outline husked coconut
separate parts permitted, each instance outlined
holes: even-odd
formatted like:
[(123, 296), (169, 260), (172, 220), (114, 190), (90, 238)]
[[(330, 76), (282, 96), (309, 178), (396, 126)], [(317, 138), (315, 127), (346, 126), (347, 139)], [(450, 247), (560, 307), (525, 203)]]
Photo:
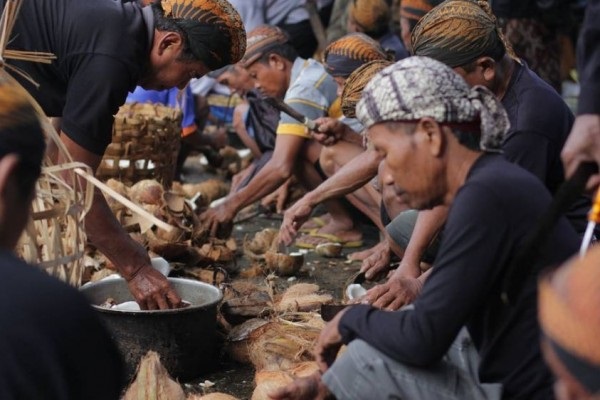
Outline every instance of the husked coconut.
[(186, 400), (238, 400), (237, 398), (225, 393), (213, 392), (215, 393), (211, 393), (203, 395), (194, 394), (189, 396)]
[(293, 382), (293, 378), (289, 374), (284, 371), (258, 371), (255, 376), (256, 387), (255, 388), (252, 395), (251, 400), (271, 400), (268, 394), (274, 391), (274, 390), (285, 386)]
[(134, 184), (130, 189), (130, 194), (131, 200), (137, 203), (142, 204), (150, 204), (161, 205), (163, 202), (163, 194), (164, 190), (162, 185), (155, 180), (142, 180)]
[(153, 351), (149, 351), (142, 359), (138, 367), (136, 378), (127, 390), (122, 400), (154, 399), (152, 400), (185, 400), (186, 396), (182, 388), (177, 382), (172, 379), (167, 371), (160, 361), (159, 355)]
[(244, 254), (251, 259), (264, 259), (264, 253), (271, 249), (278, 234), (278, 230), (271, 228), (266, 228), (261, 231), (257, 232), (251, 240), (244, 240), (243, 246), (244, 250)]
[(319, 243), (315, 248), (315, 253), (321, 256), (333, 258), (334, 257), (340, 257), (343, 247), (340, 243), (328, 242), (330, 243)]

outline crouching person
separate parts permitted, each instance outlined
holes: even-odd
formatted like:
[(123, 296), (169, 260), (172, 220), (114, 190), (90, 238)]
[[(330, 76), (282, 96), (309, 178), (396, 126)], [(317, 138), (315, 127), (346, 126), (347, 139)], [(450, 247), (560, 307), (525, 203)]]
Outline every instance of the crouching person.
[[(536, 298), (536, 275), (543, 266), (560, 263), (576, 252), (578, 243), (577, 234), (565, 218), (561, 219), (551, 234), (548, 244), (534, 264), (521, 266), (525, 280), (508, 305), (501, 298), (503, 278), (525, 237), (551, 202), (551, 196), (540, 180), (520, 167), (506, 161), (498, 152), (508, 127), (507, 114), (491, 92), (482, 87), (471, 88), (447, 66), (429, 58), (411, 57), (382, 70), (366, 87), (356, 109), (358, 117), (367, 129), (368, 139), (383, 158), (383, 184), (392, 185), (397, 195), (415, 209), (426, 209), (445, 203), (450, 209), (438, 255), (423, 286), (408, 284), (406, 289), (419, 292), (411, 307), (392, 312), (365, 305), (352, 306), (339, 313), (324, 329), (316, 345), (315, 353), (323, 374), (311, 376), (272, 393), (274, 399), (324, 397), (331, 393), (338, 399), (552, 399), (553, 378), (540, 353)], [(341, 344), (348, 344), (347, 350), (336, 360)]]
[(27, 221), (34, 194), (35, 183), (39, 176), (45, 145), (39, 120), (24, 94), (24, 90), (0, 81), (0, 271), (2, 275), (0, 282), (0, 399), (118, 399), (124, 383), (123, 367), (117, 349), (84, 297), (75, 289), (17, 258), (13, 251)]

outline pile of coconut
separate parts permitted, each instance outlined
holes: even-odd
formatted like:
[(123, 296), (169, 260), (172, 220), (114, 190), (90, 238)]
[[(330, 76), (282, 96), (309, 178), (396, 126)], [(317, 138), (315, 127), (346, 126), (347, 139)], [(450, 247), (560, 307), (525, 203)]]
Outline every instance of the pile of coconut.
[[(105, 184), (149, 213), (173, 227), (169, 232), (107, 195), (106, 199), (115, 216), (130, 234), (132, 238), (147, 248), (151, 254), (165, 258), (173, 266), (180, 268), (188, 275), (187, 268), (190, 268), (189, 274), (196, 278), (206, 277), (212, 273), (203, 269), (209, 266), (227, 266), (234, 260), (237, 247), (234, 239), (223, 240), (211, 237), (198, 221), (197, 212), (208, 207), (211, 202), (226, 195), (229, 190), (228, 184), (220, 180), (212, 179), (196, 184), (174, 184), (172, 190), (165, 190), (161, 184), (154, 180), (142, 180), (129, 187), (118, 180), (110, 179)], [(90, 280), (96, 280), (112, 272), (113, 266), (100, 254), (92, 249), (87, 249), (86, 266), (91, 267), (93, 274)], [(220, 282), (223, 278), (222, 274), (216, 279), (205, 280), (211, 283), (215, 281)]]

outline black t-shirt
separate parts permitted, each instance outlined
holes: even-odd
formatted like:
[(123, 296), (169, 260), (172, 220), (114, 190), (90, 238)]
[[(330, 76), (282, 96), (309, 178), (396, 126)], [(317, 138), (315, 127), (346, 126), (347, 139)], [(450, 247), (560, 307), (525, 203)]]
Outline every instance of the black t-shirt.
[(128, 92), (134, 89), (147, 63), (153, 26), (152, 12), (149, 7), (145, 9), (135, 2), (125, 2), (118, 0), (26, 0), (23, 4), (7, 47), (11, 49), (53, 53), (58, 58), (51, 64), (45, 64), (8, 60), (9, 64), (16, 66), (33, 78), (41, 86), (37, 88), (14, 72), (13, 74), (34, 97), (48, 116), (57, 117), (62, 116), (62, 130), (73, 140), (88, 151), (101, 155), (110, 142), (113, 116), (125, 101)]
[(381, 311), (367, 306), (357, 306), (348, 310), (341, 320), (340, 330), (345, 342), (359, 338), (401, 362), (422, 367), (431, 366), (442, 358), (462, 327), (466, 325), (481, 357), (479, 376), (482, 383), (499, 382), (503, 384), (503, 397), (513, 399), (552, 399), (553, 376), (541, 358), (539, 340), (540, 331), (537, 319), (536, 275), (541, 268), (561, 263), (576, 252), (578, 247), (578, 236), (566, 219), (560, 218), (539, 263), (522, 267), (533, 269), (522, 291), (523, 300), (512, 308), (505, 306), (500, 297), (503, 276), (524, 239), (551, 201), (551, 197), (540, 181), (523, 169), (495, 155), (482, 155), (471, 168), (465, 183), (458, 191), (450, 209), (442, 243), (431, 274), (424, 286), (421, 294), (413, 303), (415, 309), (396, 312)]
[[(536, 175), (546, 186), (551, 193), (555, 193), (564, 180), (564, 171), (560, 153), (569, 134), (574, 121), (574, 116), (564, 101), (553, 88), (541, 79), (526, 66), (516, 63), (514, 71), (506, 93), (502, 100), (508, 114), (511, 125), (510, 130), (503, 144), (503, 149), (505, 157)], [(587, 221), (587, 212), (591, 205), (591, 199), (581, 196), (567, 213), (567, 217), (578, 232), (584, 233)]]
[(579, 99), (578, 114), (600, 114), (600, 45), (599, 47), (600, 39), (600, 0), (588, 0), (588, 3), (585, 14), (585, 18), (581, 32), (577, 50), (578, 66), (581, 88), (581, 93)]
[(17, 399), (94, 399), (103, 400), (118, 399), (124, 384), (123, 365), (117, 349), (84, 297), (75, 289), (51, 277), (36, 267), (30, 266), (6, 251), (0, 251), (0, 270), (2, 274), (0, 281), (0, 399), (6, 400)]

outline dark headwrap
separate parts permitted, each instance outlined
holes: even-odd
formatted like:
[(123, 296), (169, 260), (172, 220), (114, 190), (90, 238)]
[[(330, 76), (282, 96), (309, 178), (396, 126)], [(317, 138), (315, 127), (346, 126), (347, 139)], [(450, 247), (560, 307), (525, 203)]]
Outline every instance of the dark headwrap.
[(441, 124), (451, 124), (464, 127), (480, 135), (479, 148), (483, 151), (500, 152), (502, 143), (510, 124), (505, 110), (497, 98), (486, 88), (482, 86), (469, 87), (463, 79), (449, 67), (431, 58), (413, 56), (402, 60), (382, 70), (366, 85), (356, 111), (358, 119), (366, 129), (377, 123), (388, 122), (418, 122), (421, 118), (429, 117)]
[(356, 106), (361, 97), (363, 91), (368, 82), (379, 72), (385, 68), (393, 64), (393, 61), (383, 60), (375, 60), (362, 65), (351, 74), (347, 79), (345, 83), (341, 98), (341, 105), (344, 116), (351, 118), (356, 118)]
[(600, 393), (600, 259), (600, 247), (595, 246), (582, 258), (572, 259), (553, 274), (549, 274), (540, 279), (539, 286), (539, 299), (538, 303), (540, 324), (547, 343), (547, 348), (554, 356), (554, 360), (558, 362), (592, 395)]
[(160, 3), (165, 17), (174, 20), (177, 25), (186, 35), (191, 52), (198, 59), (204, 62), (212, 71), (226, 65), (238, 62), (244, 54), (246, 46), (246, 36), (244, 26), (239, 14), (232, 5), (225, 0), (162, 0)]
[(389, 59), (389, 55), (384, 51), (380, 44), (365, 34), (359, 33), (351, 33), (331, 43), (325, 50), (323, 56), (323, 63), (328, 73), (335, 77), (348, 77), (351, 73), (364, 64), (370, 61), (377, 60), (385, 60)]
[(264, 55), (277, 46), (285, 44), (289, 42), (289, 36), (282, 30), (279, 27), (267, 25), (263, 25), (255, 28), (248, 34), (247, 49), (240, 63), (243, 67), (247, 68), (254, 63)]
[(501, 32), (487, 0), (447, 0), (427, 13), (417, 24), (412, 32), (412, 48), (415, 55), (431, 57), (453, 68), (466, 65), (480, 57), (495, 49), (504, 49), (509, 56), (516, 59), (512, 49)]

